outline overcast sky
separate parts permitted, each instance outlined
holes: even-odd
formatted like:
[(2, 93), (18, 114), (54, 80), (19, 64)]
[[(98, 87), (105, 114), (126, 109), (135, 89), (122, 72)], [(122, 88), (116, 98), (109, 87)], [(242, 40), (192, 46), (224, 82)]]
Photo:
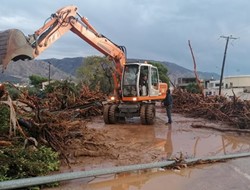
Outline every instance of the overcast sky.
[[(214, 72), (220, 74), (225, 46), (227, 40), (219, 36), (229, 36), (231, 35), (238, 39), (229, 41), (225, 67), (224, 76), (244, 74), (250, 76), (250, 16), (249, 12), (250, 8), (250, 1), (246, 0), (229, 1), (227, 0), (1, 0), (0, 13), (0, 30), (4, 30), (12, 28), (20, 29), (25, 35), (32, 34), (43, 25), (45, 21), (53, 13), (64, 6), (71, 5), (77, 5), (80, 15), (87, 17), (96, 30), (110, 39), (117, 44), (126, 46), (128, 58), (137, 58), (161, 61), (167, 61), (172, 62), (189, 69), (193, 70), (193, 63), (188, 43), (190, 39), (196, 60), (197, 66), (197, 70), (201, 71)], [(42, 59), (47, 58), (82, 57), (101, 54), (73, 33), (69, 32), (36, 58)]]

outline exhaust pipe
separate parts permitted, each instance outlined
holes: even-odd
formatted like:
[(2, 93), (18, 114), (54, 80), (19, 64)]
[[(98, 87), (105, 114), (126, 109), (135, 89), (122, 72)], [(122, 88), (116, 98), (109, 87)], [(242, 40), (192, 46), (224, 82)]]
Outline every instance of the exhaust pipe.
[(0, 33), (0, 65), (2, 65), (4, 70), (7, 66), (11, 61), (13, 61), (30, 59), (34, 59), (34, 49), (31, 45), (27, 40), (26, 36), (20, 30), (16, 29), (8, 29), (10, 30), (2, 31)]

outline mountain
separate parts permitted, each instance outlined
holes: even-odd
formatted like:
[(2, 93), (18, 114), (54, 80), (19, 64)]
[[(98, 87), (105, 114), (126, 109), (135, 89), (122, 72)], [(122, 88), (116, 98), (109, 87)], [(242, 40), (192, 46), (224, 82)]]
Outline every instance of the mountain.
[(29, 76), (34, 75), (38, 75), (49, 78), (49, 73), (51, 79), (60, 80), (70, 79), (74, 80), (75, 76), (70, 74), (63, 71), (51, 64), (42, 60), (31, 60), (29, 61), (18, 61), (9, 63), (6, 70), (5, 69), (3, 73), (0, 73), (0, 80), (1, 82), (5, 81), (9, 81), (15, 83), (29, 83)]
[[(192, 71), (190, 70), (173, 63), (167, 62), (160, 62), (165, 65), (169, 70), (169, 77), (172, 81), (172, 82), (176, 83), (178, 78), (185, 77), (195, 77), (194, 71)], [(198, 74), (199, 79), (203, 79), (206, 80), (213, 79), (218, 80), (220, 77), (221, 76), (216, 73), (210, 72), (205, 72), (197, 71), (197, 76)]]
[[(50, 69), (50, 79), (60, 80), (62, 79), (75, 80), (76, 72), (77, 68), (78, 68), (82, 65), (84, 61), (84, 57), (78, 57), (74, 58), (54, 59), (56, 58), (40, 60), (23, 61), (19, 61), (10, 63), (4, 73), (0, 73), (0, 82), (7, 81), (18, 83), (29, 83), (29, 76), (34, 75), (38, 75), (49, 78), (49, 67)], [(159, 63), (161, 63), (167, 66), (169, 72), (169, 76), (172, 82), (176, 83), (178, 77), (194, 77), (194, 72), (190, 70), (180, 66), (174, 63), (164, 61)], [(203, 72), (197, 72), (200, 79), (211, 79), (212, 77), (215, 79), (219, 79), (219, 75), (215, 73)], [(143, 62), (146, 60), (138, 59), (128, 59), (128, 62)], [(160, 61), (153, 61), (158, 62)], [(149, 60), (152, 61), (154, 60)]]
[[(129, 59), (129, 62), (140, 62), (142, 63), (146, 61), (158, 62), (163, 64), (164, 65), (168, 68), (168, 75), (171, 81), (175, 84), (177, 83), (177, 79), (183, 77), (195, 77), (194, 71), (187, 69), (174, 63), (163, 61), (148, 60), (138, 59)], [(220, 75), (216, 74), (218, 73), (209, 72), (205, 72), (197, 71), (197, 72), (199, 79), (202, 79), (207, 80), (212, 79), (212, 78), (216, 80), (220, 78)]]
[(75, 76), (76, 74), (76, 69), (80, 67), (83, 63), (84, 62), (84, 58), (82, 57), (74, 57), (76, 58), (71, 58), (55, 59), (56, 58), (49, 59), (45, 59), (42, 61), (49, 63), (50, 63), (55, 67), (68, 74)]

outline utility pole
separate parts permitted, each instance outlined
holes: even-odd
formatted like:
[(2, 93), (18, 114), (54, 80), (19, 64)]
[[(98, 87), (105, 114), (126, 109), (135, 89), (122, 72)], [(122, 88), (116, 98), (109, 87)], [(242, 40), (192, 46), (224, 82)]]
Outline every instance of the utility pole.
[(227, 50), (228, 46), (228, 43), (230, 39), (234, 39), (234, 40), (238, 38), (232, 37), (232, 35), (229, 36), (220, 36), (220, 38), (225, 38), (226, 40), (226, 42), (224, 54), (222, 66), (220, 79), (219, 90), (219, 95), (221, 95), (221, 91), (223, 76), (225, 63)]
[(49, 81), (48, 81), (50, 85), (50, 79), (51, 67), (51, 63), (49, 62), (48, 61), (49, 65)]

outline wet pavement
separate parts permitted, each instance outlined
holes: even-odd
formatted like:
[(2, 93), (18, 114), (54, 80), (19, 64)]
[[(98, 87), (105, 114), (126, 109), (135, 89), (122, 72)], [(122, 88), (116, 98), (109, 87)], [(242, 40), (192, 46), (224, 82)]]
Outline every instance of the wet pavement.
[(179, 171), (169, 170), (164, 171), (154, 170), (149, 171), (145, 172), (141, 171), (136, 173), (118, 174), (111, 177), (105, 176), (96, 179), (88, 184), (83, 184), (77, 187), (78, 189), (99, 190), (108, 190), (106, 189), (115, 190), (153, 190), (151, 189), (160, 190), (164, 190), (168, 189), (175, 190), (228, 190), (230, 189), (245, 190), (250, 188), (250, 162), (248, 157), (243, 159), (239, 159), (233, 160), (223, 163), (216, 163), (212, 165), (201, 165), (191, 168), (185, 168)]
[[(64, 185), (54, 189), (78, 189), (101, 190), (150, 190), (154, 189), (159, 190), (163, 189), (184, 190), (190, 189), (194, 190), (219, 189), (217, 190), (240, 189), (250, 189), (250, 158), (240, 158), (221, 163), (199, 165), (180, 169), (182, 170), (171, 170), (157, 169), (131, 172), (85, 179), (81, 179), (62, 183)], [(165, 125), (166, 116), (164, 110), (159, 109), (157, 115), (156, 123), (152, 126), (146, 126), (140, 125), (138, 118), (128, 120), (126, 124), (116, 125), (105, 125), (101, 122), (96, 122), (93, 128), (112, 128), (112, 130), (118, 127), (123, 130), (123, 139), (130, 138), (130, 142), (134, 141), (138, 142), (138, 139), (144, 139), (143, 143), (152, 142), (149, 146), (148, 150), (152, 149), (160, 151), (162, 159), (172, 158), (178, 156), (181, 152), (187, 158), (192, 158), (224, 155), (231, 154), (235, 154), (243, 152), (250, 152), (250, 136), (242, 133), (228, 133), (205, 129), (195, 129), (190, 126), (193, 124), (208, 124), (223, 128), (222, 124), (200, 119), (187, 118), (178, 114), (173, 114), (173, 118), (174, 122), (170, 125)], [(105, 162), (100, 165), (105, 165)], [(112, 164), (108, 166), (113, 167)]]

